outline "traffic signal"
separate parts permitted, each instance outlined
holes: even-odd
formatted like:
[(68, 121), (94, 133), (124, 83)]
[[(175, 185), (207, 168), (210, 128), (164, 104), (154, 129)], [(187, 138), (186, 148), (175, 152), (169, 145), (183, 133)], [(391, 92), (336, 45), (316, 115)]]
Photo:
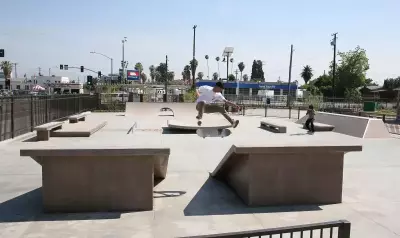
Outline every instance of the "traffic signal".
[(101, 78), (101, 71), (98, 71), (98, 78)]
[(64, 69), (67, 70), (68, 70), (68, 65), (64, 65)]
[(5, 57), (5, 54), (4, 49), (0, 49), (0, 57)]
[[(92, 85), (93, 77), (89, 75), (88, 77), (87, 75), (87, 83), (88, 85)], [(83, 66), (82, 65), (82, 67), (83, 67)]]
[(64, 65), (60, 64), (60, 70), (63, 70), (63, 66)]
[(84, 66), (81, 66), (80, 69), (81, 72), (84, 72)]

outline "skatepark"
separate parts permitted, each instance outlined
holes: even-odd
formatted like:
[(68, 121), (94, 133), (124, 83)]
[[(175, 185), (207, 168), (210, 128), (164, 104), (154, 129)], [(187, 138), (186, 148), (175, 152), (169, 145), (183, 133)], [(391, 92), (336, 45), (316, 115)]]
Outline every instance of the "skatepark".
[[(204, 114), (202, 127), (211, 128), (221, 127), (230, 130), (230, 136), (200, 138), (196, 133), (197, 125), (195, 105), (191, 103), (127, 103), (125, 113), (91, 113), (80, 116), (73, 125), (67, 121), (52, 126), (62, 128), (53, 132), (45, 132), (41, 141), (37, 132), (28, 133), (13, 140), (1, 142), (0, 183), (0, 237), (181, 237), (244, 231), (343, 220), (351, 222), (351, 237), (400, 237), (400, 226), (397, 220), (400, 191), (397, 185), (400, 181), (399, 152), (400, 140), (389, 134), (381, 120), (323, 113), (317, 113), (316, 121), (322, 129), (331, 128), (310, 134), (303, 127), (305, 111), (300, 111), (300, 119), (296, 120), (298, 111), (291, 112), (294, 119), (280, 118), (288, 114), (287, 109), (269, 109), (267, 119), (263, 116), (244, 116), (239, 113), (230, 115), (235, 119), (241, 120), (237, 128), (232, 128), (220, 114)], [(262, 120), (271, 126), (272, 130), (262, 127)], [(85, 182), (96, 185), (88, 190)], [(324, 237), (329, 237), (329, 230), (323, 230)], [(102, 157), (98, 162), (92, 158)], [(273, 131), (278, 127), (286, 129)], [(172, 110), (159, 110), (164, 107)]]

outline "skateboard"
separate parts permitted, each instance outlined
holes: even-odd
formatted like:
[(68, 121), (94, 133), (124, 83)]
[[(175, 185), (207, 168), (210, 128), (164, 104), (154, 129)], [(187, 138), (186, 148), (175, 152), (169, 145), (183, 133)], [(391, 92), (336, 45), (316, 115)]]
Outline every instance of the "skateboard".
[(218, 129), (210, 128), (206, 128), (204, 129), (197, 129), (196, 131), (197, 135), (204, 138), (207, 137), (226, 137), (230, 135), (231, 133), (232, 132), (228, 129)]

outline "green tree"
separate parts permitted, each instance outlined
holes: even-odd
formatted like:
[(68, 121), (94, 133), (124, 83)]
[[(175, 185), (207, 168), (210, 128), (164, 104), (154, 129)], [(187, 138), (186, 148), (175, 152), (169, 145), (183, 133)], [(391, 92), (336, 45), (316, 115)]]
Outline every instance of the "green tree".
[(260, 81), (264, 82), (265, 80), (263, 68), (263, 64), (261, 60), (254, 60), (252, 66), (251, 80), (256, 81)]
[(154, 64), (153, 66), (152, 64), (149, 68), (151, 81), (154, 82), (156, 78), (155, 75), (156, 77), (155, 72), (156, 72)]
[(235, 81), (235, 76), (233, 74), (229, 74), (228, 79), (228, 81)]
[(213, 78), (213, 80), (218, 80), (219, 75), (218, 74), (217, 72), (214, 72), (212, 76)]
[(197, 76), (199, 80), (203, 80), (201, 79), (204, 77), (204, 73), (202, 72), (198, 72)]
[[(7, 82), (6, 85), (9, 84), (9, 83), (11, 79), (11, 74), (13, 67), (11, 62), (9, 61), (2, 61), (0, 64), (1, 70), (3, 71), (6, 82)], [(7, 87), (8, 89), (8, 86)]]
[(141, 70), (140, 78), (141, 76), (142, 83), (146, 83), (147, 79), (147, 75), (143, 72)]
[(337, 69), (337, 73), (338, 77), (335, 81), (335, 94), (339, 96), (344, 96), (345, 90), (348, 89), (354, 89), (365, 85), (366, 81), (366, 74), (369, 68), (369, 60), (366, 54), (366, 51), (358, 46), (354, 49), (356, 50), (351, 50), (347, 52), (339, 52), (338, 54), (340, 58), (339, 63)]
[(370, 78), (367, 78), (365, 81), (365, 86), (377, 86), (379, 85)]
[(168, 77), (168, 81), (173, 81), (175, 77), (175, 73), (173, 71), (169, 71), (167, 75)]
[(168, 78), (167, 65), (164, 63), (160, 63), (159, 66), (156, 67), (156, 71), (158, 72), (156, 79), (157, 82), (161, 82), (164, 83), (166, 79), (168, 82), (168, 80), (167, 76)]
[(361, 102), (362, 98), (361, 92), (358, 89), (354, 88), (347, 88), (349, 89), (345, 89), (344, 96), (347, 101), (356, 102), (358, 103)]
[[(311, 82), (307, 85), (314, 86), (309, 88), (313, 88), (314, 87), (318, 90), (314, 90), (323, 94), (323, 96), (327, 97), (331, 97), (333, 96), (332, 83), (332, 76), (324, 74), (315, 79), (316, 80), (310, 81)], [(315, 95), (315, 94), (316, 93), (312, 94)], [(307, 90), (310, 91), (312, 90)]]
[(198, 65), (198, 61), (196, 59), (192, 59), (190, 62), (190, 67), (192, 75), (192, 88), (195, 88), (195, 82), (196, 70)]
[(396, 78), (389, 78), (384, 80), (384, 82), (383, 86), (385, 89), (392, 90), (400, 87), (400, 76)]
[(305, 83), (306, 84), (310, 81), (313, 76), (313, 72), (312, 68), (308, 65), (304, 66), (303, 70), (300, 75), (303, 79)]
[(238, 67), (241, 73), (241, 82), (243, 79), (243, 74), (242, 76), (243, 71), (245, 68), (245, 64), (242, 62), (241, 61), (238, 65)]
[(143, 67), (142, 63), (138, 62), (137, 62), (134, 67), (134, 69), (140, 71), (138, 72), (143, 72)]
[(246, 74), (244, 74), (243, 77), (243, 81), (247, 82), (249, 80), (249, 76)]

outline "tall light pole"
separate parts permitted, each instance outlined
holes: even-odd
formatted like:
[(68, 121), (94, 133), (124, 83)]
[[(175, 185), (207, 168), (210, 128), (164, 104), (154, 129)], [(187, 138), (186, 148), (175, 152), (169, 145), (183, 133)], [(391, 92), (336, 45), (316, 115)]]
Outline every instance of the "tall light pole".
[(335, 33), (331, 35), (334, 37), (331, 42), (331, 44), (334, 48), (333, 63), (332, 78), (333, 76), (332, 81), (333, 96), (335, 99), (335, 85), (336, 69), (336, 48), (337, 34), (339, 33)]
[(89, 53), (93, 54), (97, 54), (109, 59), (110, 59), (111, 65), (110, 71), (111, 73), (111, 82), (113, 78), (113, 59), (110, 57), (104, 54), (93, 51)]
[(124, 78), (125, 74), (125, 70), (127, 65), (127, 63), (124, 58), (124, 45), (126, 41), (127, 43), (127, 37), (124, 37), (123, 41), (122, 39), (122, 57), (121, 66), (122, 70), (121, 81), (123, 76)]
[(229, 74), (229, 62), (230, 62), (229, 58), (233, 53), (233, 47), (225, 47), (224, 51), (223, 52), (223, 57), (226, 57), (227, 69), (227, 74), (226, 78), (227, 76), (226, 80), (228, 80)]
[[(196, 40), (196, 31), (197, 25), (194, 25), (193, 28), (193, 64), (195, 61), (195, 56)], [(195, 88), (195, 79), (193, 74), (192, 84), (192, 88)]]

